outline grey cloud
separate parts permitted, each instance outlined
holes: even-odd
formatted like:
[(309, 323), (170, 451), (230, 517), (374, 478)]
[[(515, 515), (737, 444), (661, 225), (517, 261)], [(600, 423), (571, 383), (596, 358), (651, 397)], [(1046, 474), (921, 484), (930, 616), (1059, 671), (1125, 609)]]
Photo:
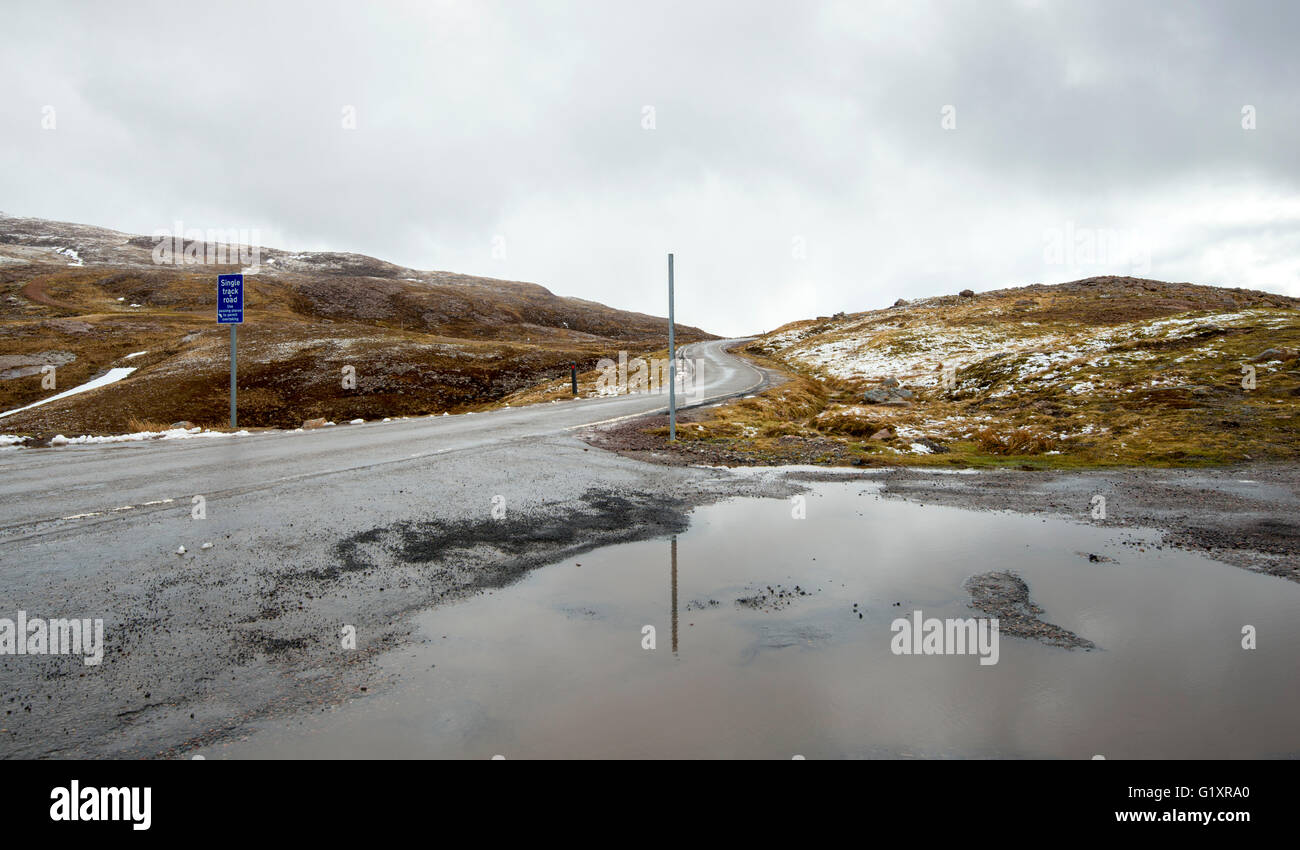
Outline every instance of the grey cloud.
[[(658, 3), (517, 4), (476, 2), (365, 6), (351, 3), (86, 5), (48, 3), (8, 9), (0, 44), (0, 204), (7, 211), (147, 232), (180, 219), (195, 227), (255, 227), (282, 248), (355, 250), (409, 265), (536, 281), (561, 292), (662, 314), (663, 254), (679, 254), (683, 320), (722, 332), (742, 332), (813, 314), (881, 306), (898, 297), (1054, 280), (1042, 257), (1043, 230), (1070, 221), (1086, 227), (1169, 231), (1153, 243), (1151, 276), (1222, 282), (1300, 294), (1295, 257), (1278, 254), (1298, 233), (1294, 215), (1263, 222), (1190, 218), (1188, 200), (1267, 204), (1294, 197), (1297, 186), (1297, 7), (1287, 3)], [(1268, 261), (1207, 262), (1215, 246), (1255, 238), (1268, 248)], [(1248, 102), (1258, 109), (1258, 130), (1242, 130), (1239, 109)], [(58, 130), (42, 131), (40, 109), (56, 106)], [(957, 129), (939, 127), (944, 104), (957, 107)], [(341, 128), (343, 106), (356, 108), (357, 130)], [(656, 108), (656, 129), (640, 126), (646, 105)], [(807, 259), (791, 256), (796, 235), (808, 242)], [(496, 236), (506, 239), (505, 259), (491, 254)]]

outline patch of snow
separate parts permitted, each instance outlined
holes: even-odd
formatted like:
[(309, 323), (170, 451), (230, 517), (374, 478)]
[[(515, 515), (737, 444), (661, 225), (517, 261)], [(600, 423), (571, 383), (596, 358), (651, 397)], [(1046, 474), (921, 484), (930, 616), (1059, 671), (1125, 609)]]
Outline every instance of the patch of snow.
[(1164, 331), (1170, 331), (1168, 338), (1178, 338), (1179, 331), (1189, 331), (1199, 326), (1208, 325), (1228, 325), (1235, 324), (1245, 319), (1256, 318), (1256, 311), (1240, 311), (1231, 313), (1223, 313), (1184, 318), (1165, 318), (1148, 321), (1138, 332), (1145, 336), (1151, 336)]
[(186, 439), (200, 437), (230, 437), (249, 436), (251, 432), (244, 430), (232, 433), (219, 431), (204, 431), (200, 426), (187, 429), (178, 428), (161, 431), (148, 431), (125, 434), (97, 436), (87, 435), (70, 438), (60, 434), (50, 441), (50, 446), (87, 445), (164, 440)]
[(111, 369), (106, 374), (68, 390), (19, 408), (0, 413), (1, 418), (64, 398), (85, 392), (120, 381), (136, 370), (134, 367), (117, 367)]
[(131, 359), (147, 354), (147, 350), (129, 354), (125, 356), (125, 359)]

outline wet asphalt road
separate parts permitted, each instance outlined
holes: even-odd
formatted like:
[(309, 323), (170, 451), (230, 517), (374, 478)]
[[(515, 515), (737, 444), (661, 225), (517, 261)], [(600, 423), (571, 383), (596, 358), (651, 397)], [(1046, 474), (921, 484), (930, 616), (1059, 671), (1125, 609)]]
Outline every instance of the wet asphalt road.
[[(0, 616), (103, 618), (104, 661), (89, 667), (76, 655), (0, 655), (0, 758), (177, 757), (214, 752), (273, 717), (299, 718), (357, 697), (394, 691), (378, 655), (420, 638), (413, 613), (504, 587), (534, 568), (605, 546), (681, 533), (693, 507), (732, 496), (784, 497), (801, 488), (779, 474), (740, 474), (718, 469), (648, 463), (592, 448), (577, 436), (590, 424), (663, 409), (662, 396), (633, 396), (559, 403), (469, 416), (425, 418), (292, 433), (0, 452)], [(1085, 523), (1090, 493), (1107, 492), (1118, 532), (1130, 525), (1164, 528), (1178, 545), (1216, 544), (1214, 557), (1236, 563), (1217, 547), (1226, 536), (1262, 550), (1266, 562), (1238, 564), (1276, 574), (1294, 563), (1292, 510), (1300, 493), (1289, 469), (1214, 471), (1105, 470), (1086, 474), (946, 475), (900, 470), (873, 476), (893, 498), (1027, 512), (1054, 511)], [(762, 376), (712, 342), (690, 351), (704, 358), (702, 397), (709, 399), (752, 390)], [(503, 633), (515, 629), (508, 604), (492, 606)], [(190, 498), (205, 496), (206, 518), (192, 519)], [(355, 646), (344, 645), (343, 627), (355, 628)]]
[[(0, 616), (103, 618), (104, 662), (92, 667), (71, 655), (0, 655), (0, 757), (173, 757), (239, 732), (249, 719), (331, 703), (376, 686), (366, 661), (408, 634), (407, 613), (505, 585), (526, 570), (579, 551), (681, 530), (689, 505), (763, 485), (740, 483), (718, 470), (660, 467), (588, 448), (574, 433), (587, 425), (662, 410), (667, 398), (649, 394), (555, 403), (488, 413), (330, 427), (317, 431), (0, 452)], [(728, 340), (691, 345), (686, 353), (703, 361), (697, 404), (750, 390), (763, 381), (761, 372), (722, 351)], [(356, 649), (342, 645), (342, 626), (356, 628)], [(191, 499), (205, 497), (205, 518), (192, 517)]]
[[(131, 504), (134, 515), (173, 509), (174, 504), (200, 493), (207, 498), (275, 499), (277, 494), (306, 479), (366, 470), (382, 475), (388, 465), (400, 465), (446, 453), (486, 448), (558, 434), (595, 423), (666, 410), (667, 394), (638, 394), (570, 401), (476, 414), (414, 418), (355, 426), (342, 424), (305, 433), (276, 432), (182, 440), (78, 446), (0, 453), (0, 556), (17, 559), (11, 544), (65, 529), (72, 516), (81, 528), (119, 520), (120, 508)], [(702, 368), (696, 390), (678, 404), (703, 403), (756, 388), (764, 376), (756, 368), (722, 350), (736, 340), (719, 340), (685, 346), (682, 356), (699, 359)], [(147, 504), (171, 498), (176, 503)], [(103, 393), (111, 404), (110, 390)]]

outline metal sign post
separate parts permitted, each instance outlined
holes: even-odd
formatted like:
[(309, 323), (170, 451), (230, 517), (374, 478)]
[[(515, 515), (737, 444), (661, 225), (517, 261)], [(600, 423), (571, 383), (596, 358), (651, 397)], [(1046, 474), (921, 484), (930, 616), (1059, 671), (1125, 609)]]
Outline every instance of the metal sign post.
[(237, 327), (243, 320), (243, 274), (220, 275), (218, 279), (217, 318), (218, 324), (230, 324), (230, 428), (237, 429), (237, 386), (236, 382), (237, 364)]
[(670, 371), (669, 380), (669, 441), (676, 441), (676, 411), (675, 388), (677, 380), (677, 365), (675, 355), (674, 310), (674, 297), (673, 293), (674, 281), (674, 258), (672, 252), (668, 256), (668, 316), (669, 320), (668, 347), (668, 363)]
[(571, 371), (572, 393), (573, 396), (578, 396), (578, 391), (577, 366), (576, 362), (571, 362)]
[(232, 430), (237, 428), (237, 384), (236, 380), (237, 368), (237, 324), (231, 322), (230, 327), (230, 426)]

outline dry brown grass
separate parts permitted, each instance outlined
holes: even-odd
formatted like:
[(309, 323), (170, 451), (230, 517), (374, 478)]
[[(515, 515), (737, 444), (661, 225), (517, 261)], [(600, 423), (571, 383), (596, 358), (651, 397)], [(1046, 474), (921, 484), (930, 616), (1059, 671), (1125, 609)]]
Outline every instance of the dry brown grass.
[(825, 411), (813, 419), (812, 424), (821, 432), (832, 434), (863, 438), (870, 437), (880, 431), (891, 427), (888, 419), (881, 414), (864, 415), (861, 408), (838, 406)]
[(1015, 455), (1037, 455), (1056, 450), (1059, 443), (1056, 439), (1036, 432), (1029, 428), (1022, 427), (1009, 429), (981, 428), (974, 435), (975, 441), (982, 451), (992, 455), (1006, 456)]
[(171, 427), (170, 423), (164, 423), (132, 416), (128, 418), (127, 423), (128, 433), (159, 432), (169, 430)]
[[(1300, 462), (1300, 302), (1282, 295), (1112, 278), (1048, 287), (1034, 286), (964, 298), (951, 296), (901, 308), (793, 323), (753, 342), (748, 351), (766, 365), (788, 372), (801, 395), (818, 403), (803, 406), (778, 403), (782, 389), (766, 391), (760, 399), (728, 405), (691, 429), (690, 439), (718, 443), (718, 449), (768, 462), (781, 454), (767, 437), (788, 434), (807, 440), (833, 440), (845, 449), (836, 457), (873, 462), (932, 465), (1092, 467), (1114, 465), (1186, 466), (1223, 464), (1249, 460)], [(799, 363), (799, 353), (832, 342), (837, 350), (857, 339), (884, 356), (870, 360), (876, 372), (850, 378), (832, 376), (824, 367)], [(863, 405), (862, 390), (895, 376), (916, 393), (909, 406)], [(984, 352), (956, 371), (957, 389), (935, 387), (936, 366), (947, 358), (947, 348)], [(963, 333), (1011, 339), (1013, 346), (962, 345)], [(1254, 362), (1259, 386), (1242, 388), (1241, 365)], [(924, 439), (951, 450), (926, 454), (912, 448)], [(1152, 317), (1178, 318), (1181, 322), (1148, 328)], [(1103, 329), (1111, 329), (1103, 347), (1087, 346)], [(883, 428), (893, 431), (882, 440), (867, 439)], [(1279, 352), (1260, 363), (1256, 358), (1267, 348)], [(893, 371), (903, 362), (913, 363), (911, 372)], [(800, 336), (776, 340), (778, 334), (793, 330)], [(1137, 321), (1131, 332), (1114, 327)]]

